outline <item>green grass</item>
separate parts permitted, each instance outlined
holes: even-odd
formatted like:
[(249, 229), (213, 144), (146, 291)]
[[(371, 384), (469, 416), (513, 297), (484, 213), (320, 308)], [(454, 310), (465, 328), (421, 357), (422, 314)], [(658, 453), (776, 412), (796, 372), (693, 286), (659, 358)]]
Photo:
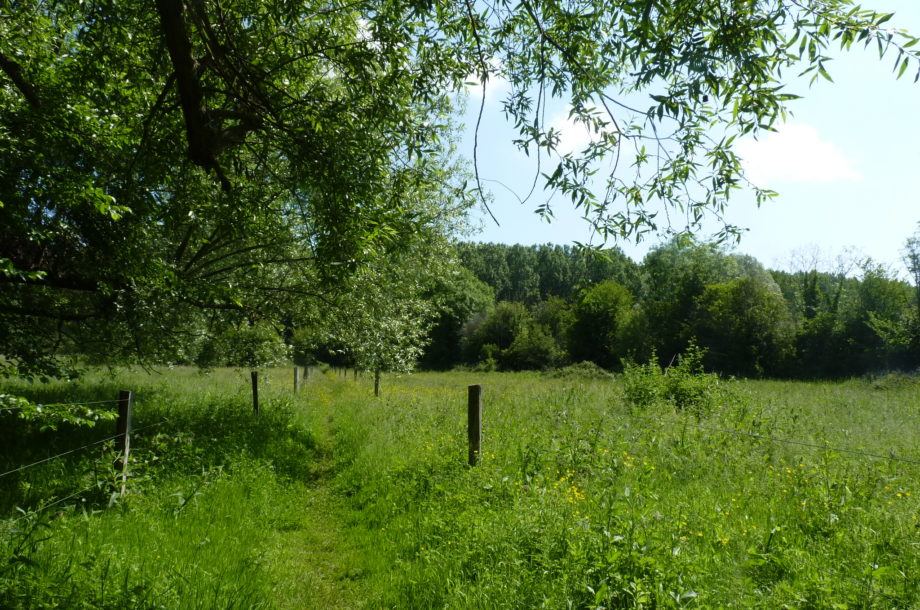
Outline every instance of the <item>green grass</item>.
[[(300, 395), (292, 396), (290, 369), (269, 372), (260, 418), (252, 417), (247, 371), (217, 370), (208, 375), (177, 368), (157, 374), (119, 372), (114, 380), (100, 372), (77, 385), (4, 387), (45, 401), (108, 396), (123, 387), (137, 390), (137, 427), (170, 420), (139, 434), (134, 442), (134, 471), (128, 496), (110, 507), (104, 473), (111, 455), (77, 456), (1, 480), (8, 515), (16, 505), (34, 509), (98, 479), (101, 490), (6, 524), (0, 563), (0, 606), (19, 607), (446, 607), (450, 608), (565, 607), (911, 607), (920, 605), (920, 514), (917, 464), (779, 442), (758, 436), (918, 460), (918, 382), (905, 376), (837, 383), (737, 382), (706, 412), (681, 411), (663, 403), (640, 409), (627, 405), (621, 381), (536, 374), (426, 374), (384, 379), (381, 398), (373, 398), (373, 378), (344, 378), (313, 372)], [(475, 468), (466, 467), (466, 385), (484, 384), (482, 462)], [(18, 450), (37, 457), (52, 436), (27, 425), (2, 458), (15, 464)], [(58, 444), (109, 435), (101, 429), (57, 430)]]

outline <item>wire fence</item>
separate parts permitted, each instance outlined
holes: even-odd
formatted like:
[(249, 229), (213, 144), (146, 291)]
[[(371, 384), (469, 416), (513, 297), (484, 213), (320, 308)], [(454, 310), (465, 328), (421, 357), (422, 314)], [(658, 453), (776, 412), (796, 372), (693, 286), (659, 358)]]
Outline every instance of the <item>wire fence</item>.
[[(13, 524), (26, 518), (31, 514), (39, 513), (72, 499), (74, 499), (100, 486), (98, 480), (91, 485), (66, 496), (32, 510), (13, 520)], [(0, 475), (2, 477), (58, 458), (117, 438), (122, 435), (115, 435), (54, 456), (21, 467)], [(155, 423), (131, 430), (130, 432), (132, 436), (144, 431), (157, 427), (169, 422), (168, 418)]]
[(116, 434), (87, 444), (61, 453), (19, 467), (0, 474), (0, 478), (2, 478), (54, 460), (83, 450), (118, 438), (124, 434)]
[[(39, 407), (47, 406), (68, 407), (78, 407), (94, 405), (119, 404), (119, 417), (116, 423), (116, 433), (105, 437), (11, 469), (0, 473), (0, 480), (5, 478), (77, 453), (114, 441), (116, 442), (116, 454), (120, 455), (117, 462), (121, 463), (123, 480), (127, 475), (127, 464), (120, 461), (128, 454), (128, 438), (170, 422), (168, 418), (140, 427), (131, 426), (134, 397), (132, 392), (123, 391), (120, 399), (67, 403), (47, 403), (33, 405)], [(92, 484), (77, 491), (31, 510), (22, 516), (10, 522), (15, 523), (29, 516), (43, 511), (79, 497), (101, 486), (98, 480)], [(0, 412), (8, 410), (13, 411), (25, 408), (29, 405), (0, 408)]]
[(8, 406), (0, 405), (0, 412), (7, 411), (15, 411), (30, 408), (35, 408), (39, 409), (50, 407), (74, 407), (107, 404), (114, 404), (119, 402), (119, 399), (114, 399), (112, 400), (106, 400), (70, 403), (36, 403), (25, 405)]
[(887, 455), (875, 453), (847, 447), (842, 447), (825, 444), (821, 444), (793, 439), (789, 439), (748, 432), (742, 430), (721, 428), (692, 423), (687, 421), (680, 422), (672, 419), (671, 423), (687, 426), (707, 431), (736, 436), (741, 436), (775, 443), (809, 448), (823, 451), (891, 461), (911, 464), (920, 465), (920, 460), (899, 457), (891, 453)]

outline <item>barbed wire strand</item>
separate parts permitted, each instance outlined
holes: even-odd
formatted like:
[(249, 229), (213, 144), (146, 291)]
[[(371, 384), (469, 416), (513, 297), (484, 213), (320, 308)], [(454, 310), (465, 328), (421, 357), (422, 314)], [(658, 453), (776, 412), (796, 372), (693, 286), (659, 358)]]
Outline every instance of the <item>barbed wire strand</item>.
[[(98, 486), (98, 481), (88, 487), (82, 489), (68, 496), (59, 499), (49, 504), (40, 507), (30, 512), (37, 513), (77, 497), (93, 489)], [(131, 434), (156, 427), (169, 422), (169, 419), (165, 419), (158, 422), (135, 429), (130, 432)], [(25, 518), (29, 515), (23, 515), (11, 521), (15, 523)], [(115, 435), (115, 437), (98, 441), (95, 444), (118, 437), (120, 435)], [(85, 448), (93, 445), (89, 445), (82, 447)], [(73, 450), (78, 452), (79, 449)], [(49, 460), (55, 458), (48, 458)]]
[(90, 491), (99, 486), (99, 482), (97, 481), (91, 485), (76, 492), (68, 496), (62, 498), (33, 510), (31, 510), (16, 518), (9, 521), (10, 524), (14, 524), (27, 518), (31, 515), (39, 513), (69, 500), (73, 499)]
[(718, 428), (689, 422), (681, 422), (671, 419), (671, 423), (688, 426), (709, 431), (738, 436), (743, 436), (783, 444), (806, 447), (825, 451), (843, 453), (884, 460), (920, 465), (920, 460), (902, 458), (892, 455), (879, 454), (848, 448), (824, 445), (791, 439), (787, 439), (747, 432), (739, 430)]
[(12, 411), (32, 407), (38, 408), (47, 407), (66, 407), (85, 406), (103, 404), (111, 404), (120, 402), (119, 398), (111, 400), (107, 400), (71, 403), (36, 403), (27, 405), (7, 407), (8, 406), (0, 406), (0, 411)]
[(123, 434), (114, 435), (65, 452), (40, 460), (30, 464), (24, 465), (9, 471), (0, 474), (0, 478), (22, 471), (27, 469), (53, 460), (94, 446), (117, 438)]
[(83, 402), (69, 403), (34, 403), (38, 406), (80, 406), (102, 404), (109, 404), (116, 403), (120, 402), (120, 399), (113, 399), (109, 400), (104, 400)]

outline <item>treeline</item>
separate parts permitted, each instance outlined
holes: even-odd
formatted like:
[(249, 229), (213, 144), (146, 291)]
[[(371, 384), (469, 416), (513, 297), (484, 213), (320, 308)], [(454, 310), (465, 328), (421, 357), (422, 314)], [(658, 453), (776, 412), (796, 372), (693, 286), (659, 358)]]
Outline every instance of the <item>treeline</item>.
[(754, 258), (725, 251), (718, 247), (677, 240), (655, 248), (638, 264), (616, 248), (599, 252), (568, 246), (533, 246), (461, 243), (456, 247), (460, 270), (443, 295), (441, 313), (430, 333), (430, 342), (420, 361), (424, 368), (445, 369), (461, 365), (500, 370), (544, 369), (587, 360), (616, 371), (625, 359), (668, 365), (692, 343), (704, 349), (706, 368), (726, 375), (828, 378), (858, 375), (883, 370), (912, 369), (920, 365), (919, 293), (886, 268), (870, 260), (856, 261), (856, 274), (809, 269), (793, 272), (767, 270)]

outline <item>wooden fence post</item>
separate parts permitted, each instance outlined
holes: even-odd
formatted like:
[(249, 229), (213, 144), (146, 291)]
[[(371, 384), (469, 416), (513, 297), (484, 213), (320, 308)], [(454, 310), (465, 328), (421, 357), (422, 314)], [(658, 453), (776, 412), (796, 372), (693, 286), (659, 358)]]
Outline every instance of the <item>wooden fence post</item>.
[(294, 365), (294, 394), (299, 393), (301, 387), (302, 375), (302, 370), (300, 366)]
[(482, 403), (482, 386), (478, 384), (468, 386), (468, 437), (469, 447), (468, 462), (469, 466), (476, 466), (479, 460), (481, 449), (481, 425)]
[(381, 373), (380, 369), (376, 369), (374, 379), (374, 393), (375, 397), (379, 397), (380, 379)]
[(132, 391), (124, 390), (119, 392), (118, 407), (118, 418), (116, 424), (115, 452), (117, 456), (115, 464), (117, 478), (120, 479), (119, 494), (124, 497), (126, 491), (126, 482), (128, 470), (130, 447), (130, 434), (132, 429), (133, 407), (134, 398)]
[(254, 414), (257, 415), (259, 414), (259, 407), (258, 384), (258, 371), (252, 370), (251, 375), (252, 388), (253, 406)]

